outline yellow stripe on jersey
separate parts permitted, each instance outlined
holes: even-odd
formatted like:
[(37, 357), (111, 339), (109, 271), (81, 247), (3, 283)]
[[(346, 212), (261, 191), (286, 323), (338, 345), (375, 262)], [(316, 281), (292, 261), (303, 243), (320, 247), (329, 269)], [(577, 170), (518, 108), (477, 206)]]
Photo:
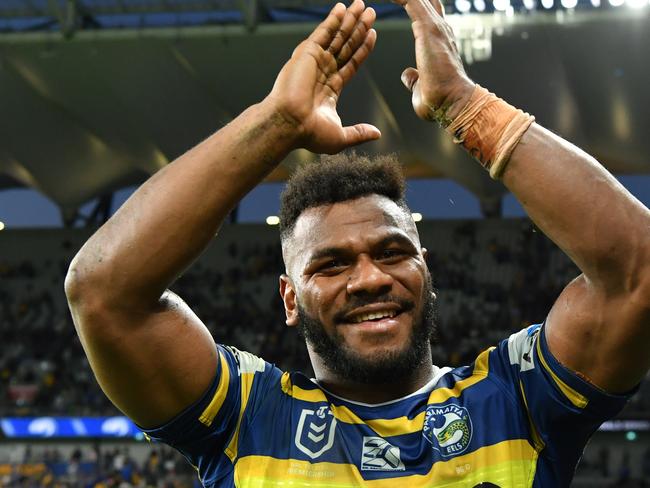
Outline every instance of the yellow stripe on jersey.
[(520, 379), (519, 384), (521, 393), (528, 418), (529, 423), (531, 430), (531, 434), (535, 449), (539, 452), (545, 447), (545, 443), (542, 439), (534, 422), (528, 406), (528, 402), (525, 393), (523, 383)]
[[(338, 421), (349, 424), (366, 424), (381, 437), (388, 437), (421, 431), (426, 412), (422, 412), (411, 419), (405, 416), (391, 419), (379, 419), (363, 420), (347, 407), (343, 405), (330, 405), (331, 412)], [(440, 388), (435, 390), (430, 394), (428, 403), (442, 403), (452, 397), (459, 397), (464, 389), (473, 385), (487, 377), (489, 370), (489, 354), (493, 347), (482, 352), (477, 358), (472, 376), (458, 382), (451, 388)], [(322, 389), (306, 390), (292, 384), (289, 374), (285, 372), (281, 379), (281, 386), (284, 393), (300, 400), (311, 402), (329, 402)]]
[(392, 419), (372, 419), (364, 421), (345, 406), (341, 406), (330, 405), (330, 409), (335, 418), (339, 421), (349, 424), (366, 424), (376, 433), (382, 437), (387, 437), (417, 432), (422, 430), (424, 420), (425, 412), (422, 412), (411, 419), (405, 416)]
[[(571, 402), (575, 406), (582, 409), (586, 407), (588, 403), (588, 399), (568, 385), (554, 373), (548, 364), (542, 353), (541, 346), (541, 342), (542, 338), (538, 336), (537, 341), (537, 352), (543, 366), (548, 372), (561, 391)], [(541, 329), (540, 334), (545, 332)]]
[(233, 463), (237, 457), (238, 443), (240, 428), (245, 409), (247, 405), (251, 389), (253, 384), (255, 373), (249, 372), (249, 373), (240, 373), (240, 387), (241, 397), (239, 417), (232, 437), (228, 445), (224, 451)]
[(199, 421), (203, 424), (209, 427), (218, 413), (227, 395), (230, 376), (229, 368), (226, 360), (222, 353), (218, 352), (220, 360), (221, 374), (217, 388), (212, 399), (199, 418)]
[(235, 466), (234, 478), (235, 486), (242, 488), (265, 488), (274, 487), (349, 488), (361, 486), (376, 488), (393, 488), (397, 485), (412, 488), (465, 488), (489, 481), (501, 488), (528, 488), (532, 486), (537, 460), (537, 453), (526, 439), (504, 441), (495, 445), (483, 447), (472, 453), (435, 463), (427, 474), (402, 476), (397, 472), (386, 473), (387, 477), (382, 479), (364, 480), (356, 465), (321, 462), (317, 463), (288, 459), (278, 459), (267, 456), (247, 456), (239, 459)]
[(306, 390), (292, 384), (289, 372), (284, 372), (281, 379), (281, 388), (284, 393), (296, 399), (309, 402), (317, 402), (328, 401), (328, 400), (323, 391), (317, 388), (312, 390)]
[(442, 403), (453, 397), (457, 398), (460, 396), (463, 390), (477, 383), (486, 378), (489, 372), (489, 354), (495, 347), (491, 347), (484, 351), (477, 357), (472, 375), (466, 379), (456, 382), (452, 388), (439, 388), (432, 391), (429, 397), (428, 403)]
[[(415, 432), (421, 430), (423, 424), (424, 412), (409, 420), (406, 416), (393, 419), (380, 419), (364, 421), (347, 407), (343, 405), (330, 405), (331, 412), (338, 421), (349, 424), (366, 424), (372, 428), (377, 434), (383, 437), (387, 437)], [(306, 390), (292, 384), (289, 373), (285, 372), (281, 379), (282, 391), (286, 394), (303, 401), (314, 402), (329, 402), (323, 391), (319, 389), (310, 390)]]

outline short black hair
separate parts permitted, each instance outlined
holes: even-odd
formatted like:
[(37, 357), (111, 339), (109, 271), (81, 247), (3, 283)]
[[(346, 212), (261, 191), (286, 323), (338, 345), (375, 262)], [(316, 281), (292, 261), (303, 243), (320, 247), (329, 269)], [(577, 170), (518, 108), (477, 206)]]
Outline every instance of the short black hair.
[(291, 234), (300, 215), (307, 209), (318, 206), (351, 200), (373, 194), (385, 196), (407, 211), (408, 209), (404, 196), (406, 186), (402, 168), (395, 154), (389, 154), (372, 157), (351, 151), (330, 156), (322, 155), (319, 162), (308, 164), (298, 169), (290, 179), (281, 196), (280, 215), (280, 233), (283, 240)]

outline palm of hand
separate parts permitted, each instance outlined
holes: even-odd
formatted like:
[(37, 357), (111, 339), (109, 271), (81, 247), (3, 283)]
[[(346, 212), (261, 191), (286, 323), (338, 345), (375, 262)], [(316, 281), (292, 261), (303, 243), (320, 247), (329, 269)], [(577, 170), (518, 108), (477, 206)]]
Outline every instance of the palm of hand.
[(294, 123), (300, 134), (298, 146), (319, 153), (335, 153), (350, 146), (380, 137), (378, 129), (368, 124), (359, 124), (347, 127), (343, 125), (337, 111), (337, 103), (342, 90), (372, 50), (377, 35), (371, 28), (375, 15), (373, 9), (365, 9), (362, 0), (356, 0), (347, 10), (340, 3), (334, 7), (326, 20), (302, 43), (297, 47), (288, 63), (281, 70), (270, 96), (275, 99), (279, 110), (285, 118)]

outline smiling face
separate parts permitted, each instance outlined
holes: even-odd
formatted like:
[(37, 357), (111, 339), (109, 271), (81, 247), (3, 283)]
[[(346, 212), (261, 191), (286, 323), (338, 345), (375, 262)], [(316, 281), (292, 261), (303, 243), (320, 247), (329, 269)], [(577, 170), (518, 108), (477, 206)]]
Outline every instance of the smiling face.
[(371, 195), (351, 200), (307, 209), (299, 216), (292, 234), (284, 243), (284, 257), (289, 275), (281, 278), (281, 291), (285, 304), (288, 325), (301, 327), (315, 368), (319, 365), (346, 379), (365, 383), (397, 379), (425, 361), (431, 363), (429, 341), (433, 327), (433, 299), (430, 278), (416, 228), (408, 211), (386, 197)]

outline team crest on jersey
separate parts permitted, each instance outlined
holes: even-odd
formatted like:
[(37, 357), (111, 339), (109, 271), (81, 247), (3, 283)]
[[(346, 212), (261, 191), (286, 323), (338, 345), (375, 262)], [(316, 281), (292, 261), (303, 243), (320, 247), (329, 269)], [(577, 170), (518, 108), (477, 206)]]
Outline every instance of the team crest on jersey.
[(311, 458), (315, 459), (328, 450), (333, 446), (336, 426), (336, 420), (333, 415), (328, 406), (321, 406), (318, 410), (304, 409), (301, 412), (297, 428), (295, 439), (295, 444), (297, 448)]
[(466, 408), (453, 404), (439, 406), (433, 405), (429, 405), (426, 411), (423, 429), (423, 435), (443, 457), (449, 457), (461, 454), (468, 448), (472, 437), (472, 424), (470, 415)]

